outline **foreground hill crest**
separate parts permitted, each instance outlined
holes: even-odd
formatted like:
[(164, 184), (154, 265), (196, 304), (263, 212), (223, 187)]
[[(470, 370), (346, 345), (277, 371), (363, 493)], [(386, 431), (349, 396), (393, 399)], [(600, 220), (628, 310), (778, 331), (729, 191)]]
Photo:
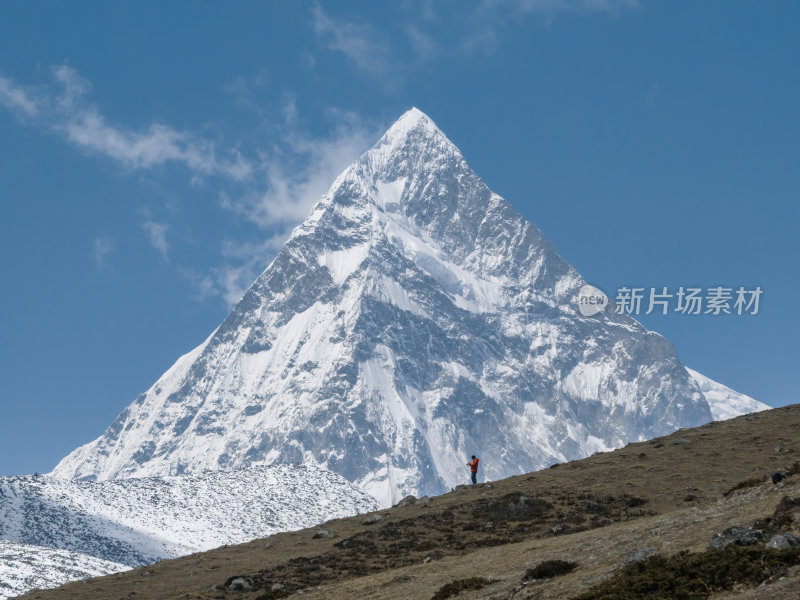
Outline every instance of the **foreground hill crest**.
[(466, 480), (465, 457), (477, 453), (490, 480), (516, 474), (712, 420), (708, 403), (666, 339), (650, 333), (629, 317), (608, 312), (588, 318), (580, 315), (574, 298), (585, 280), (560, 257), (542, 233), (481, 181), (447, 137), (419, 110), (411, 109), (368, 151), (342, 173), (225, 320), (204, 343), (180, 359), (96, 440), (65, 457), (52, 473), (57, 477), (108, 479), (303, 462), (323, 465), (364, 488), (386, 506), (408, 493), (434, 495)]

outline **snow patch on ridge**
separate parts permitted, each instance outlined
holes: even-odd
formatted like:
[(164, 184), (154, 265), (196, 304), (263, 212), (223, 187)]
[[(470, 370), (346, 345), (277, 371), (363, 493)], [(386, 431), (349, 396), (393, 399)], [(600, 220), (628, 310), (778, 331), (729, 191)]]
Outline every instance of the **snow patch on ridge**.
[[(99, 482), (75, 481), (42, 476), (0, 477), (0, 582), (7, 582), (3, 569), (26, 574), (13, 580), (16, 593), (22, 593), (40, 581), (53, 579), (54, 586), (67, 580), (53, 578), (54, 565), (73, 565), (75, 569), (64, 569), (71, 579), (115, 571), (230, 544), (241, 543), (278, 532), (305, 528), (328, 520), (376, 510), (375, 499), (329, 470), (310, 464), (261, 467), (237, 471), (216, 471), (195, 475), (128, 479)], [(27, 546), (47, 547), (41, 551)], [(42, 564), (37, 564), (36, 557), (42, 557)]]
[(4, 600), (21, 595), (33, 589), (51, 589), (72, 581), (101, 576), (129, 570), (129, 566), (100, 559), (80, 553), (27, 544), (21, 544), (0, 539), (0, 600)]
[(748, 396), (735, 391), (728, 387), (713, 380), (686, 366), (687, 371), (697, 384), (711, 407), (711, 411), (715, 421), (721, 421), (745, 414), (767, 410), (771, 407)]
[(341, 285), (363, 262), (367, 258), (370, 248), (370, 244), (361, 244), (344, 250), (334, 251), (326, 251), (320, 254), (318, 258), (319, 265), (326, 267), (329, 271), (335, 285)]

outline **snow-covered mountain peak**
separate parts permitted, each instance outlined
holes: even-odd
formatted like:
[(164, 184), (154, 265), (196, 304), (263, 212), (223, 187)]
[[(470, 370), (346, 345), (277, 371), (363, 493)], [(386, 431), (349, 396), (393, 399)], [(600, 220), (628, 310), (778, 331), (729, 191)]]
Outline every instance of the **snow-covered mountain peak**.
[(405, 144), (412, 138), (425, 138), (427, 139), (436, 138), (449, 141), (444, 134), (427, 115), (415, 107), (413, 107), (407, 111), (391, 125), (375, 146), (388, 146), (396, 148)]
[(332, 469), (388, 505), (406, 494), (436, 494), (468, 479), (464, 457), (480, 455), (485, 476), (494, 480), (712, 420), (708, 403), (667, 339), (651, 334), (630, 317), (608, 311), (589, 317), (580, 314), (574, 298), (585, 280), (560, 256), (538, 228), (487, 187), (445, 135), (421, 112), (414, 108), (401, 117), (378, 142), (337, 177), (331, 187), (222, 324), (202, 345), (187, 355), (120, 415), (101, 437), (68, 455), (52, 473), (58, 477), (104, 479), (236, 469), (265, 464), (312, 463)]

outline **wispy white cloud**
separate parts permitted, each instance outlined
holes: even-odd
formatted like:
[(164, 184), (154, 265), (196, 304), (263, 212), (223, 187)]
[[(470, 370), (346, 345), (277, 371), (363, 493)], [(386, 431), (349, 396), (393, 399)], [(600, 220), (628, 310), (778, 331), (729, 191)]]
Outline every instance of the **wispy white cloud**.
[(477, 53), (492, 54), (502, 40), (504, 27), (521, 19), (537, 17), (549, 24), (560, 14), (617, 13), (639, 7), (639, 0), (481, 0), (472, 3), (436, 2), (429, 0), (408, 0), (399, 4), (401, 16), (380, 28), (368, 22), (329, 14), (317, 2), (312, 10), (311, 23), (318, 41), (324, 48), (343, 54), (355, 68), (377, 80), (388, 91), (392, 91), (415, 70), (434, 60), (445, 58), (463, 59)]
[(511, 22), (526, 18), (537, 17), (544, 20), (547, 25), (551, 24), (559, 14), (584, 15), (606, 13), (614, 14), (630, 9), (638, 8), (640, 0), (481, 0), (469, 14), (465, 29), (468, 33), (462, 36), (460, 48), (467, 55), (479, 52), (491, 54), (502, 39), (502, 31)]
[(264, 240), (247, 242), (228, 240), (224, 241), (221, 248), (225, 262), (220, 266), (213, 267), (203, 274), (191, 269), (180, 269), (182, 275), (194, 286), (197, 300), (205, 300), (211, 297), (220, 297), (228, 307), (232, 307), (240, 300), (247, 289), (255, 280), (281, 248), (288, 237), (291, 227), (269, 236)]
[(93, 242), (94, 257), (95, 261), (98, 266), (102, 266), (105, 264), (106, 258), (114, 249), (114, 245), (112, 240), (109, 236), (105, 235), (94, 238), (94, 244)]
[(530, 13), (553, 14), (561, 12), (586, 13), (595, 12), (614, 12), (625, 9), (636, 8), (640, 5), (638, 0), (482, 0), (481, 4), (485, 8), (505, 10), (510, 9), (520, 13)]
[(153, 221), (147, 221), (143, 223), (143, 227), (148, 237), (150, 243), (154, 248), (160, 252), (164, 259), (167, 259), (169, 245), (166, 239), (166, 233), (168, 229), (168, 225), (164, 223), (160, 223)]
[[(261, 240), (226, 241), (221, 249), (222, 265), (211, 268), (204, 274), (177, 267), (193, 284), (199, 296), (219, 295), (229, 304), (234, 304), (285, 241), (294, 227), (303, 220), (337, 175), (378, 137), (379, 130), (365, 127), (362, 119), (350, 113), (330, 111), (328, 116), (337, 123), (330, 134), (320, 137), (310, 135), (304, 128), (295, 95), (286, 91), (281, 94), (280, 106), (270, 114), (261, 106), (258, 113), (271, 144), (246, 159), (233, 149), (220, 158), (212, 141), (156, 122), (141, 130), (110, 122), (90, 100), (93, 85), (70, 66), (60, 65), (52, 69), (50, 83), (36, 88), (26, 87), (6, 78), (0, 79), (0, 105), (15, 112), (24, 122), (58, 134), (75, 147), (87, 153), (105, 157), (131, 169), (148, 169), (172, 162), (184, 165), (194, 178), (212, 175), (221, 176), (221, 204), (234, 214), (258, 226)], [(150, 244), (167, 260), (170, 254), (170, 224), (145, 212), (142, 228)], [(237, 102), (249, 102), (251, 86), (263, 84), (260, 74), (255, 81), (235, 80), (229, 91)], [(102, 265), (115, 247), (108, 236), (94, 240), (94, 253), (97, 264)]]
[(93, 154), (104, 156), (132, 169), (146, 169), (170, 163), (184, 164), (195, 176), (215, 175), (241, 182), (252, 174), (252, 165), (235, 150), (228, 152), (225, 158), (219, 158), (213, 143), (200, 137), (154, 122), (143, 131), (137, 131), (118, 125), (108, 123), (97, 107), (87, 100), (92, 88), (92, 84), (83, 78), (71, 66), (61, 65), (52, 69), (54, 85), (32, 90), (5, 78), (0, 78), (0, 104), (29, 118), (31, 122), (58, 133), (78, 148)]
[(232, 100), (235, 106), (242, 108), (250, 108), (258, 106), (257, 95), (257, 91), (268, 83), (270, 79), (267, 71), (263, 68), (253, 77), (238, 76), (223, 86), (223, 90)]
[(313, 137), (301, 128), (292, 96), (288, 94), (284, 99), (291, 105), (281, 108), (285, 119), (280, 133), (281, 145), (261, 157), (258, 185), (236, 197), (225, 191), (221, 196), (222, 205), (255, 224), (266, 233), (266, 237), (258, 241), (240, 241), (226, 240), (221, 247), (225, 265), (213, 269), (205, 276), (190, 275), (199, 293), (208, 293), (212, 290), (221, 295), (229, 306), (234, 305), (288, 238), (292, 230), (307, 217), (311, 209), (322, 197), (337, 176), (379, 137), (380, 129), (365, 126), (363, 120), (350, 113), (331, 111), (330, 117), (340, 123), (328, 137)]
[(312, 13), (312, 22), (315, 33), (319, 41), (330, 50), (338, 51), (346, 57), (358, 68), (368, 74), (384, 79), (389, 70), (390, 62), (390, 51), (385, 42), (385, 38), (372, 26), (366, 23), (331, 17), (325, 13), (319, 4), (315, 4)]
[(426, 61), (431, 60), (440, 54), (440, 50), (439, 45), (431, 34), (427, 33), (422, 27), (412, 22), (407, 22), (403, 28), (408, 39), (411, 47), (419, 60)]
[(234, 199), (228, 194), (222, 194), (222, 204), (242, 215), (252, 222), (264, 228), (298, 223), (308, 215), (311, 208), (322, 196), (338, 174), (364, 151), (378, 138), (378, 131), (366, 127), (350, 115), (339, 113), (340, 124), (329, 137), (317, 138), (310, 136), (294, 125), (296, 115), (292, 112), (292, 118), (287, 121), (288, 129), (284, 132), (282, 147), (271, 154), (262, 156), (262, 188), (252, 190)]
[(0, 104), (10, 110), (21, 113), (28, 117), (34, 117), (38, 114), (39, 110), (37, 102), (30, 91), (16, 84), (11, 80), (0, 76)]

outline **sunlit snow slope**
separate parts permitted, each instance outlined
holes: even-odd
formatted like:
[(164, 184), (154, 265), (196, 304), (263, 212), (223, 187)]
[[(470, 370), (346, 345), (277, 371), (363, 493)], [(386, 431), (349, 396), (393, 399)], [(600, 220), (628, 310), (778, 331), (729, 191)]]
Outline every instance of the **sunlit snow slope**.
[(711, 379), (694, 370), (687, 367), (688, 372), (700, 388), (709, 403), (713, 418), (718, 421), (733, 418), (740, 415), (770, 409), (771, 407), (750, 397), (735, 391), (730, 388)]
[(266, 536), (276, 532), (303, 528), (331, 519), (370, 511), (377, 508), (376, 500), (332, 472), (313, 465), (280, 465), (227, 472), (221, 471), (192, 475), (130, 479), (98, 482), (57, 479), (46, 476), (0, 477), (0, 539), (54, 549), (62, 549), (117, 563), (134, 566)]
[(466, 456), (481, 456), (484, 476), (494, 480), (712, 420), (708, 402), (666, 338), (648, 332), (633, 319), (609, 310), (586, 318), (577, 309), (576, 294), (585, 281), (554, 249), (541, 232), (482, 182), (457, 149), (426, 115), (412, 108), (338, 178), (221, 325), (201, 345), (183, 357), (118, 417), (102, 436), (65, 457), (52, 473), (58, 477), (102, 480), (298, 462), (322, 464), (365, 489), (385, 505), (408, 493), (434, 494), (467, 480)]
[(0, 600), (17, 596), (33, 589), (44, 589), (56, 587), (71, 581), (104, 575), (129, 569), (128, 566), (103, 560), (75, 552), (12, 542), (0, 538)]

